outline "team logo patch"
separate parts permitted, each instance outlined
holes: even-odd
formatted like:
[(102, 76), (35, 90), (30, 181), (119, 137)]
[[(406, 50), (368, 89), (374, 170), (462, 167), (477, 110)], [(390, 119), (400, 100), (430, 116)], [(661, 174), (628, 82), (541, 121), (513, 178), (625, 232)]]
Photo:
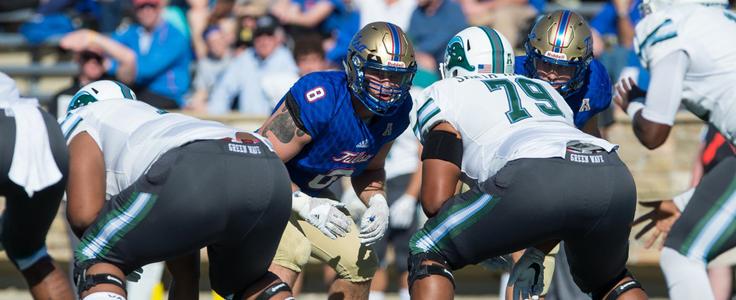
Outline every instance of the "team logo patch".
[(356, 148), (368, 148), (370, 144), (368, 139), (364, 139), (356, 145)]
[(584, 98), (580, 107), (579, 112), (583, 112), (592, 110), (591, 109), (590, 104), (590, 99), (588, 98)]
[(392, 132), (393, 123), (388, 123), (386, 127), (386, 128), (382, 134), (382, 136), (389, 136), (393, 133)]
[(562, 53), (555, 52), (551, 51), (546, 51), (544, 54), (544, 56), (560, 60), (567, 60), (567, 58), (566, 54)]

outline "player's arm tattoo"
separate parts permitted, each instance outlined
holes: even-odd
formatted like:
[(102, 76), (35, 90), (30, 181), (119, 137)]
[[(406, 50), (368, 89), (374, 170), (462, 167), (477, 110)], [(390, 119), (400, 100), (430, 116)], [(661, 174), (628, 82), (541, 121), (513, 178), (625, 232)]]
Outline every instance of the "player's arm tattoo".
[(306, 134), (304, 131), (296, 127), (295, 123), (285, 104), (264, 127), (264, 136), (268, 136), (268, 132), (271, 132), (282, 143), (287, 144), (292, 141), (295, 136), (301, 137)]

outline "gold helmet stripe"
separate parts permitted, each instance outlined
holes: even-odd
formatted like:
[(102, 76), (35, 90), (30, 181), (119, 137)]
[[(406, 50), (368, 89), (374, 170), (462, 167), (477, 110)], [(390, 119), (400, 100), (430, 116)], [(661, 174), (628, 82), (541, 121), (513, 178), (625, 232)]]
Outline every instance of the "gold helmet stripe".
[(567, 34), (567, 29), (569, 24), (570, 18), (570, 11), (564, 10), (560, 16), (560, 20), (558, 23), (557, 33), (554, 47), (553, 51), (559, 53), (563, 49), (561, 49), (564, 45), (565, 38)]
[(505, 50), (502, 42), (498, 34), (495, 30), (490, 30), (484, 26), (477, 26), (481, 28), (488, 37), (491, 43), (493, 72), (499, 74), (504, 73), (503, 69), (504, 65), (503, 58), (504, 50)]

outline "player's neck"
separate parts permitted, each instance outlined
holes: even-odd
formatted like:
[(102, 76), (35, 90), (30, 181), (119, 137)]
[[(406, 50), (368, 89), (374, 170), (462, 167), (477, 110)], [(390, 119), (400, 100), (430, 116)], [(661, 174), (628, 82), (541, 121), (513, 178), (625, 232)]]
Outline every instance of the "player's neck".
[(370, 122), (375, 114), (373, 113), (364, 106), (357, 98), (353, 97), (351, 97), (353, 107), (356, 115), (362, 120), (366, 123), (370, 123)]

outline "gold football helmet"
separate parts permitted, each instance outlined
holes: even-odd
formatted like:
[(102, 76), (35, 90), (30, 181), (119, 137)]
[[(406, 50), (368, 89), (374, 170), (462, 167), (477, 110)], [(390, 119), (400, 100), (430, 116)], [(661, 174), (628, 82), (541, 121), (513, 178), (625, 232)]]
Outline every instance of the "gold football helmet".
[(545, 66), (553, 69), (559, 74), (565, 74), (570, 79), (562, 81), (553, 81), (549, 82), (564, 96), (574, 91), (583, 85), (586, 71), (593, 57), (592, 52), (592, 41), (590, 28), (585, 19), (576, 13), (568, 10), (559, 10), (543, 16), (536, 23), (529, 34), (525, 46), (527, 57), (524, 67), (532, 77), (550, 81), (541, 77), (538, 71)]
[(399, 26), (386, 22), (374, 22), (367, 25), (355, 34), (350, 44), (346, 58), (343, 62), (347, 76), (348, 84), (354, 96), (360, 100), (370, 111), (379, 115), (392, 115), (407, 97), (415, 73), (417, 68), (412, 43)]

